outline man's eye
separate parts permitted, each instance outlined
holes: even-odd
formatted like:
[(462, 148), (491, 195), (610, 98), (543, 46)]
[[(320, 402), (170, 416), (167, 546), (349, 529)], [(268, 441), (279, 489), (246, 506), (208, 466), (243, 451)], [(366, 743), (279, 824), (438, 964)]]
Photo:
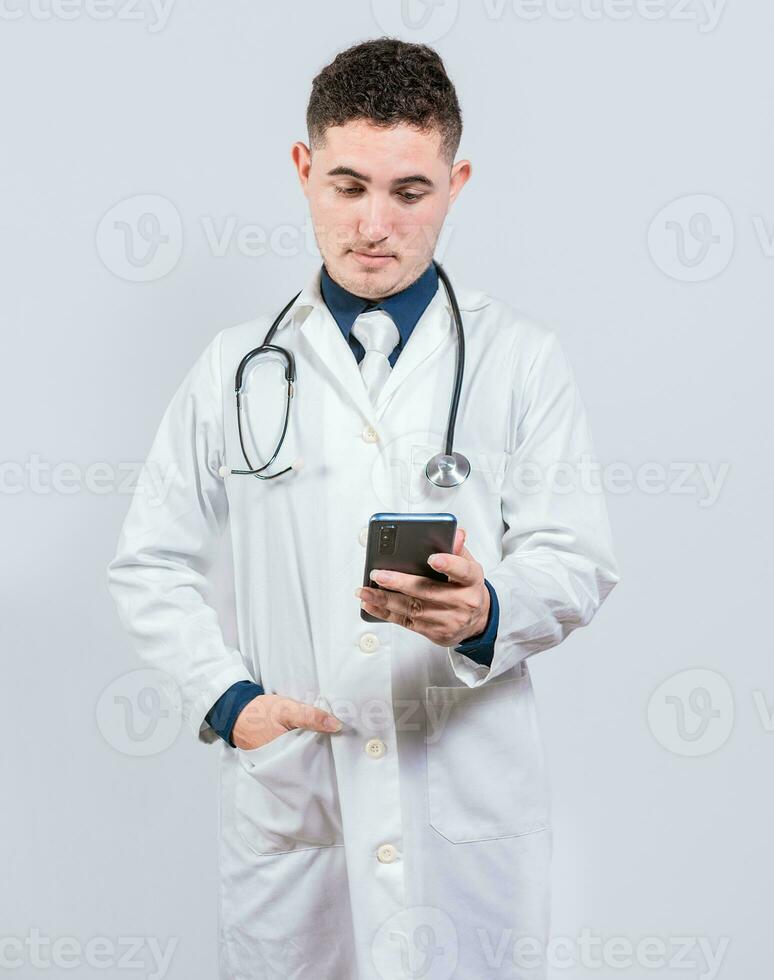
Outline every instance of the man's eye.
[(357, 187), (346, 187), (334, 186), (334, 189), (337, 193), (346, 195), (347, 196), (354, 196), (358, 194), (363, 188)]
[(422, 200), (425, 195), (409, 192), (402, 192), (400, 195), (401, 198), (408, 203), (414, 203), (418, 201)]

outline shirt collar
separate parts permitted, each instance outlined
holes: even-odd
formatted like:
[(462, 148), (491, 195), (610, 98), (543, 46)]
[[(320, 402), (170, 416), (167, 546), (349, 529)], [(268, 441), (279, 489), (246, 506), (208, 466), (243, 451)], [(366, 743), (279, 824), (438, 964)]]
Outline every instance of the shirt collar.
[(382, 309), (389, 314), (395, 323), (400, 335), (400, 347), (404, 347), (412, 331), (438, 289), (438, 276), (434, 262), (431, 261), (427, 268), (418, 279), (404, 289), (375, 304), (369, 299), (355, 295), (333, 280), (323, 264), (320, 273), (320, 287), (323, 299), (345, 337), (348, 341), (350, 332), (357, 317), (367, 309)]

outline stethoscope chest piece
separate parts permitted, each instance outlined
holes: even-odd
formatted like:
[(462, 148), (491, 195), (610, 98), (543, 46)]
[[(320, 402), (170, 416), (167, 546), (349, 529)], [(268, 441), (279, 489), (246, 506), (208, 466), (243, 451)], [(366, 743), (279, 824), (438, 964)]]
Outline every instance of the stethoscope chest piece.
[(438, 487), (451, 488), (461, 485), (469, 475), (471, 467), (468, 459), (462, 454), (455, 451), (450, 454), (440, 453), (435, 455), (426, 464), (425, 473), (429, 481)]

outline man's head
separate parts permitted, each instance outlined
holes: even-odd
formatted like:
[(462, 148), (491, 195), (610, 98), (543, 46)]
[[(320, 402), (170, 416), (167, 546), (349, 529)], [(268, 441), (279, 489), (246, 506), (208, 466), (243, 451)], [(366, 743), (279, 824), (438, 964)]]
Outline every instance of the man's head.
[(454, 162), (463, 126), (455, 90), (437, 53), (426, 46), (382, 38), (360, 44), (341, 53), (315, 77), (307, 112), (309, 147), (299, 141), (292, 147), (292, 157), (309, 204), (316, 240), (328, 272), (338, 283), (358, 295), (375, 300), (396, 293), (414, 282), (431, 261), (446, 214), (472, 172), (469, 161)]

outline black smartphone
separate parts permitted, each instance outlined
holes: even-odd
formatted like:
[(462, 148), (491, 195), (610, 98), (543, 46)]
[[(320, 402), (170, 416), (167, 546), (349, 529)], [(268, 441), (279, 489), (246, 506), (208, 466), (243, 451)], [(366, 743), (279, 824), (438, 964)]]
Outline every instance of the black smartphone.
[[(456, 516), (450, 513), (375, 513), (369, 521), (363, 585), (374, 589), (383, 588), (369, 578), (371, 571), (378, 568), (423, 576), (439, 581), (448, 581), (448, 575), (434, 569), (426, 563), (430, 555), (436, 553), (452, 553), (457, 525)], [(369, 622), (384, 622), (366, 611), (361, 607), (360, 614), (362, 619)]]

